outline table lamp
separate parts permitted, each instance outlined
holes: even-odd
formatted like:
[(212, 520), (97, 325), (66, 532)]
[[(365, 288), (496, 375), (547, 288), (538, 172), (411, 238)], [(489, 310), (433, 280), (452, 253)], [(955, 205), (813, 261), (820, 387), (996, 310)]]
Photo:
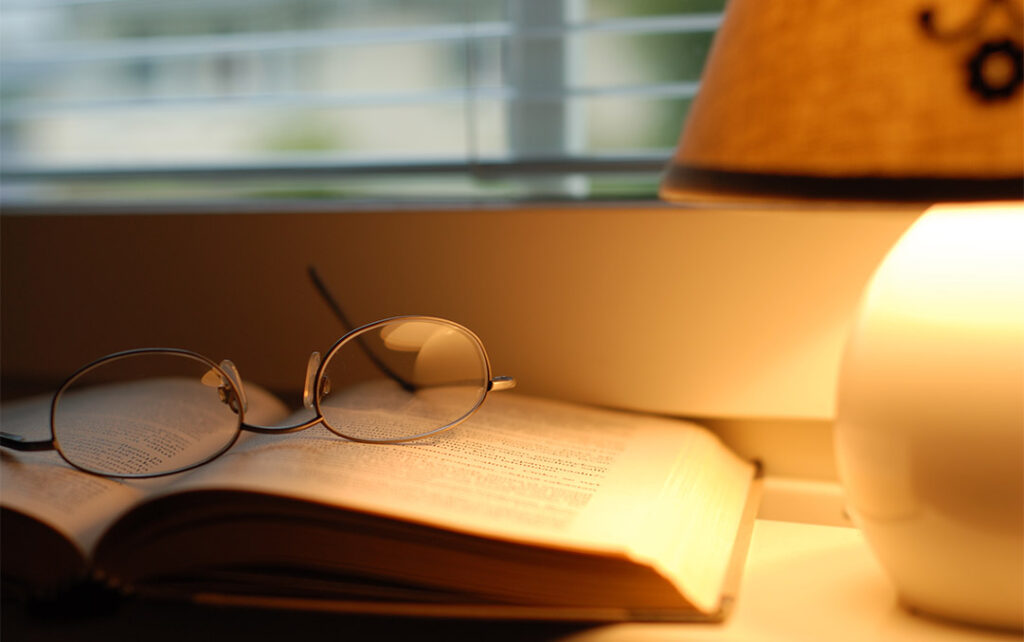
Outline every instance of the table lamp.
[(686, 204), (725, 204), (806, 209), (839, 208), (853, 216), (867, 208), (915, 207), (925, 211), (884, 259), (864, 293), (840, 367), (835, 434), (837, 463), (851, 515), (895, 586), (900, 602), (914, 611), (966, 623), (1019, 630), (1024, 628), (1024, 93), (1024, 5), (1021, 0), (887, 0), (883, 2), (730, 0), (707, 62), (701, 84), (661, 188), (663, 199)]

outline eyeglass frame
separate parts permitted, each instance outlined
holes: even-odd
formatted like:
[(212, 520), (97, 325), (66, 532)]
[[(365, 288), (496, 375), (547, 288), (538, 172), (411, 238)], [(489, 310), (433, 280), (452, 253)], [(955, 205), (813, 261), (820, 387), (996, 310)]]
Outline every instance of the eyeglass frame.
[[(233, 362), (226, 359), (218, 363), (200, 353), (180, 348), (136, 348), (108, 354), (81, 366), (58, 387), (50, 403), (50, 438), (46, 440), (26, 440), (23, 436), (0, 431), (0, 446), (18, 451), (39, 451), (56, 450), (65, 462), (83, 472), (111, 478), (151, 478), (176, 474), (210, 463), (232, 448), (243, 432), (266, 434), (287, 434), (301, 431), (322, 423), (328, 430), (342, 438), (352, 442), (382, 445), (411, 442), (444, 432), (465, 421), (477, 411), (486, 399), (488, 393), (511, 389), (516, 386), (516, 378), (509, 376), (494, 376), (489, 357), (479, 337), (465, 326), (441, 317), (425, 315), (400, 315), (386, 318), (351, 329), (334, 342), (322, 359), (319, 352), (313, 352), (308, 360), (303, 395), (303, 406), (314, 410), (317, 416), (294, 425), (278, 426), (260, 426), (244, 422), (247, 402), (241, 377)], [(220, 378), (219, 392), (222, 401), (238, 415), (238, 425), (232, 439), (220, 450), (198, 462), (169, 471), (139, 474), (102, 473), (85, 468), (68, 459), (57, 441), (55, 421), (56, 409), (63, 394), (81, 376), (105, 364), (142, 355), (175, 355), (194, 359), (207, 366)], [(473, 340), (482, 358), (485, 383), (483, 392), (475, 404), (458, 418), (435, 429), (414, 436), (379, 440), (352, 437), (328, 424), (320, 406), (327, 380), (324, 373), (333, 356), (350, 341), (356, 341), (377, 368), (408, 391), (412, 385), (390, 370), (360, 339), (363, 334), (379, 327), (402, 321), (422, 321), (445, 324), (464, 333)], [(348, 326), (348, 319), (311, 266), (309, 275), (316, 287), (342, 323)]]

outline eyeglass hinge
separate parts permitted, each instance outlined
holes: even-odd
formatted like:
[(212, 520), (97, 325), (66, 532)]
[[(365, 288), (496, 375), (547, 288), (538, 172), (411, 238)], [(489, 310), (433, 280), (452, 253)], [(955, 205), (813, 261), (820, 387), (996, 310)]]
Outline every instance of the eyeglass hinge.
[(516, 378), (509, 376), (497, 376), (492, 378), (489, 384), (488, 390), (493, 391), (509, 390), (516, 387)]

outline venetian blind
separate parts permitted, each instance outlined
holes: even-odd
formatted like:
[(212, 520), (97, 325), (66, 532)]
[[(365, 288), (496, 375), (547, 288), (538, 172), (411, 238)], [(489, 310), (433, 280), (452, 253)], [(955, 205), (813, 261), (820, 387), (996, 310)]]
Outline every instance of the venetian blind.
[(5, 200), (352, 199), (408, 199), (653, 198), (658, 177), (671, 152), (720, 17), (722, 0), (5, 0), (0, 6), (0, 162)]

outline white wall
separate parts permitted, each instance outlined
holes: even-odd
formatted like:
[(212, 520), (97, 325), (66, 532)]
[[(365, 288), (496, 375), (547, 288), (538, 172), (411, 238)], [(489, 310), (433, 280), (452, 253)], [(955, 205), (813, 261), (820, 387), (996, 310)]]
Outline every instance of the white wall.
[(305, 265), (315, 263), (357, 323), (395, 314), (422, 313), (447, 316), (473, 328), (484, 340), (497, 373), (517, 376), (524, 391), (613, 406), (700, 417), (830, 420), (840, 351), (859, 292), (876, 264), (917, 214), (911, 211), (878, 213), (697, 211), (651, 205), (630, 207), (544, 207), (438, 211), (111, 215), (5, 215), (2, 220), (2, 367), (8, 392), (16, 381), (55, 381), (83, 362), (110, 351), (147, 345), (181, 346), (235, 361), (246, 379), (277, 389), (299, 389), (308, 353), (328, 347), (342, 332), (306, 280)]

